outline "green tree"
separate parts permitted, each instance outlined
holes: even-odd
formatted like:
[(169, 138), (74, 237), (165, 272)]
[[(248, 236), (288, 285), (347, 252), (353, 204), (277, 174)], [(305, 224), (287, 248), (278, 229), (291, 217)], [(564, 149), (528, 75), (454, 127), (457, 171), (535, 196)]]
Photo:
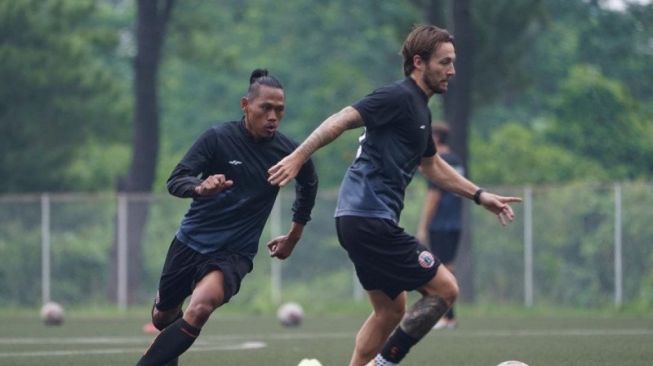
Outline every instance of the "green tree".
[[(91, 0), (22, 1), (0, 0), (0, 77), (4, 87), (0, 89), (0, 122), (3, 132), (0, 136), (0, 173), (4, 182), (0, 192), (56, 191), (78, 189), (79, 171), (70, 167), (72, 163), (86, 161), (85, 153), (89, 144), (109, 146), (124, 141), (129, 103), (125, 96), (125, 81), (115, 77), (104, 65), (101, 54), (115, 48), (118, 40), (116, 33), (103, 24), (99, 7)], [(94, 180), (94, 188), (107, 187), (112, 183)]]
[[(151, 192), (155, 177), (159, 154), (160, 135), (159, 102), (159, 69), (163, 55), (163, 48), (167, 27), (175, 0), (138, 0), (136, 16), (136, 55), (134, 61), (134, 89), (135, 103), (131, 160), (127, 176), (122, 179), (117, 187), (119, 192), (130, 193), (138, 193)], [(137, 199), (129, 200), (126, 215), (126, 229), (128, 253), (128, 301), (133, 303), (138, 301), (135, 295), (139, 289), (142, 276), (142, 239), (149, 212), (149, 202)], [(111, 249), (111, 276), (109, 280), (109, 297), (116, 295), (118, 272), (117, 267), (117, 239), (119, 234), (116, 229), (116, 236)]]
[[(381, 2), (369, 0), (353, 2), (342, 0), (323, 2), (292, 0), (281, 2), (243, 2), (224, 0), (218, 2), (181, 2), (175, 11), (175, 16), (170, 25), (169, 58), (163, 66), (162, 80), (164, 152), (167, 160), (161, 162), (159, 177), (167, 176), (179, 157), (199, 134), (212, 123), (240, 118), (239, 98), (246, 92), (250, 71), (258, 67), (268, 68), (285, 86), (287, 110), (280, 130), (299, 142), (326, 117), (360, 98), (375, 88), (402, 77), (399, 49), (403, 38), (417, 17), (414, 9), (395, 2)], [(349, 132), (314, 156), (320, 170), (321, 188), (337, 188), (344, 171), (356, 153), (358, 132)]]
[[(479, 73), (486, 87), (486, 103), (479, 103), (473, 118), (475, 131), (484, 139), (492, 140), (499, 126), (517, 121), (525, 126), (527, 130), (537, 131), (537, 137), (543, 145), (555, 144), (557, 151), (565, 152), (581, 166), (590, 161), (607, 172), (599, 175), (593, 174), (584, 178), (620, 179), (638, 177), (650, 177), (652, 162), (650, 144), (645, 143), (652, 137), (651, 112), (651, 87), (641, 76), (649, 74), (653, 59), (648, 41), (653, 33), (653, 6), (631, 6), (624, 11), (611, 11), (601, 7), (599, 2), (554, 0), (538, 3), (538, 10), (522, 32), (501, 30), (506, 25), (499, 19), (481, 34), (484, 39), (494, 38), (493, 34), (504, 34), (493, 42), (482, 42), (506, 55), (511, 55), (508, 69), (502, 62), (482, 62), (476, 65), (486, 65)], [(471, 165), (481, 167), (490, 180), (499, 183), (501, 178), (480, 161)], [(504, 82), (488, 82), (496, 70), (505, 70), (497, 74), (507, 77)], [(521, 52), (517, 53), (510, 51), (515, 36)], [(505, 171), (507, 182), (520, 175), (510, 171)], [(569, 179), (583, 179), (581, 175), (571, 174)], [(541, 135), (542, 129), (548, 130), (549, 134)], [(490, 9), (482, 14), (495, 14)], [(479, 57), (486, 54), (481, 47)]]
[(639, 119), (636, 102), (619, 82), (606, 78), (595, 67), (579, 65), (571, 69), (569, 77), (562, 83), (554, 112), (555, 118), (548, 134), (550, 139), (557, 144), (585, 158), (595, 161), (608, 171), (612, 179), (634, 178), (653, 174), (653, 150), (650, 144), (652, 126)]
[[(653, 97), (653, 85), (641, 75), (653, 75), (653, 46), (650, 41), (653, 36), (653, 4), (638, 4), (634, 2), (623, 11), (610, 11), (597, 6), (590, 5), (589, 17), (585, 17), (575, 28), (579, 42), (582, 47), (578, 47), (578, 63), (589, 64), (599, 69), (602, 74), (611, 79), (620, 80), (631, 95), (638, 100), (646, 100), (651, 101)], [(653, 110), (651, 103), (646, 103), (649, 111)]]
[(544, 133), (528, 128), (521, 123), (509, 122), (496, 129), (488, 139), (484, 139), (478, 134), (474, 134), (471, 142), (473, 158), (471, 164), (477, 181), (487, 185), (494, 185), (507, 184), (511, 185), (559, 183), (580, 180), (597, 180), (601, 181), (607, 179), (607, 172), (596, 162), (586, 157), (578, 156), (566, 149), (547, 140)]

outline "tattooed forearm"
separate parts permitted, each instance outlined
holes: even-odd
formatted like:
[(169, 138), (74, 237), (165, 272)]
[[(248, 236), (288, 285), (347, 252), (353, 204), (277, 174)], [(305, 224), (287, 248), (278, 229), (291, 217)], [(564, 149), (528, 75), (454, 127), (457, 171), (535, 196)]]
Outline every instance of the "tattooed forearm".
[(438, 320), (450, 307), (442, 297), (435, 295), (431, 296), (425, 296), (416, 302), (406, 313), (400, 325), (404, 332), (415, 339), (419, 340), (428, 333)]
[(298, 149), (304, 156), (308, 157), (312, 155), (315, 151), (336, 139), (344, 130), (335, 125), (329, 120), (327, 120), (319, 126), (316, 130), (312, 132), (306, 140), (300, 145)]
[(315, 130), (308, 137), (297, 149), (306, 159), (312, 155), (317, 150), (333, 141), (346, 130), (362, 126), (363, 124), (357, 111), (350, 107), (348, 107), (329, 117)]

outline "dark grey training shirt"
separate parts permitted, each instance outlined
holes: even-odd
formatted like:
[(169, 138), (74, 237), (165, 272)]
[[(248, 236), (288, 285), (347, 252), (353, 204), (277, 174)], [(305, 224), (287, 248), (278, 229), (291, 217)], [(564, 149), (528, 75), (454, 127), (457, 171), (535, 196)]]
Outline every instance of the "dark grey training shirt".
[(403, 205), (405, 190), (412, 179), (423, 157), (435, 156), (436, 151), (431, 135), (431, 116), (428, 107), (428, 97), (410, 77), (376, 90), (353, 105), (362, 117), (365, 127), (363, 135), (359, 138), (360, 146), (356, 158), (344, 176), (341, 186), (335, 216), (355, 216), (384, 218), (398, 222)]
[[(179, 197), (194, 197), (191, 206), (183, 219), (176, 235), (179, 240), (198, 252), (206, 253), (218, 250), (237, 252), (252, 259), (256, 254), (260, 237), (277, 195), (279, 188), (268, 183), (268, 169), (294, 150), (297, 144), (279, 132), (269, 139), (255, 141), (244, 125), (244, 121), (233, 121), (214, 126), (203, 133), (196, 141), (173, 171), (167, 182), (168, 192)], [(296, 198), (292, 209), (294, 222), (304, 224), (310, 220), (310, 214), (315, 202), (318, 181), (313, 164), (309, 159), (303, 166), (296, 178)], [(228, 180), (233, 180), (233, 186), (215, 195), (198, 197), (193, 190), (204, 178), (215, 174), (224, 174)]]

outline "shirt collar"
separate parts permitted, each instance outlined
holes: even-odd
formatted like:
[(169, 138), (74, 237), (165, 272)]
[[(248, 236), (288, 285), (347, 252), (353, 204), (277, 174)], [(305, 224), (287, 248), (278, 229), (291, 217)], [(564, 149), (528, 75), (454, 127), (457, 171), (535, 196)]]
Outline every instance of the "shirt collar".
[(257, 140), (253, 135), (247, 128), (245, 125), (244, 115), (240, 120), (239, 127), (244, 136), (249, 140), (254, 143), (262, 143), (270, 141), (272, 141), (278, 132), (277, 130), (274, 135), (272, 137), (268, 138), (262, 138)]
[(414, 79), (409, 76), (407, 76), (404, 81), (406, 85), (410, 85), (408, 86), (419, 95), (424, 101), (424, 102), (428, 104), (429, 97), (428, 96), (419, 86)]

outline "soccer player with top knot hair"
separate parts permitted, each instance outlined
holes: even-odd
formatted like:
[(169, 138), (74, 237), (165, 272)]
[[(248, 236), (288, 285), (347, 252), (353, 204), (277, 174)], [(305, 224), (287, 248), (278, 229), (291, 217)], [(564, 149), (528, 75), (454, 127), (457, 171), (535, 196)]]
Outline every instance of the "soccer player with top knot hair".
[[(136, 366), (176, 365), (178, 357), (191, 346), (214, 310), (226, 303), (239, 291), (242, 279), (251, 271), (263, 228), (269, 216), (280, 188), (268, 182), (268, 169), (296, 148), (297, 144), (277, 131), (284, 115), (285, 99), (282, 84), (265, 70), (257, 69), (252, 72), (247, 93), (239, 101), (243, 114), (241, 119), (217, 124), (202, 133), (174, 169), (167, 182), (168, 191), (174, 196), (191, 199), (190, 208), (184, 216), (168, 250), (152, 312), (152, 324), (161, 331)], [(311, 161), (307, 160), (301, 167), (296, 179), (296, 199), (292, 207), (293, 215), (289, 232), (267, 243), (268, 252), (273, 257), (284, 259), (290, 256), (310, 218), (317, 191), (318, 179)], [(189, 295), (191, 300), (183, 312), (182, 304)]]

